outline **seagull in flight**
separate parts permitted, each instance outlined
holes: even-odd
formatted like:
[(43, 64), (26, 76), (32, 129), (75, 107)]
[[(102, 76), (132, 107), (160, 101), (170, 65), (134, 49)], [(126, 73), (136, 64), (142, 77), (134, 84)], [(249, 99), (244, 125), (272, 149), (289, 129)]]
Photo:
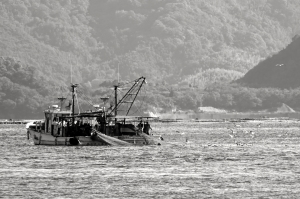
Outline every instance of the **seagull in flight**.
[(233, 129), (229, 128), (227, 129), (231, 130), (231, 133), (228, 135), (232, 138), (236, 137), (235, 136), (235, 131), (234, 133)]

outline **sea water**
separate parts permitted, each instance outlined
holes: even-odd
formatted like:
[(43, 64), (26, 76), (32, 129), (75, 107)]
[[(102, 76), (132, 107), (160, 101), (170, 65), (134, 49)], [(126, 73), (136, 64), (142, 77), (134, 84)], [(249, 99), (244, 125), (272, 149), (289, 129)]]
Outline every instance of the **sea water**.
[(27, 140), (25, 125), (0, 125), (0, 148), (1, 152), (0, 165), (0, 198), (300, 198), (300, 162), (300, 133), (298, 121), (288, 120), (273, 120), (271, 121), (256, 121), (240, 122), (238, 126), (230, 122), (188, 122), (156, 123), (152, 124), (153, 134), (158, 139), (161, 135), (164, 139), (159, 146), (106, 147), (100, 146), (34, 146), (32, 140)]

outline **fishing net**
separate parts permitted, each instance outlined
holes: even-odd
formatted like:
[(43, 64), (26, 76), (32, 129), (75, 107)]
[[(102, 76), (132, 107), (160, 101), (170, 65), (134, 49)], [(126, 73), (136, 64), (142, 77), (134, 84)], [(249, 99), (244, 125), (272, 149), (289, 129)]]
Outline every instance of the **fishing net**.
[[(108, 136), (94, 129), (93, 128), (93, 133), (95, 133), (94, 137), (93, 139), (104, 142), (107, 144), (111, 146), (132, 146), (133, 144), (121, 140), (110, 136)], [(154, 138), (142, 132), (137, 133), (144, 139), (147, 145), (156, 145), (160, 144), (158, 142), (154, 140)]]
[(115, 146), (131, 146), (132, 144), (110, 136), (108, 136), (94, 129), (93, 130), (94, 133), (95, 131), (96, 135), (94, 138), (97, 140), (102, 141), (108, 144), (108, 145)]
[(137, 133), (146, 140), (147, 145), (158, 145), (159, 144), (156, 140), (155, 141), (153, 137), (146, 134), (142, 132)]

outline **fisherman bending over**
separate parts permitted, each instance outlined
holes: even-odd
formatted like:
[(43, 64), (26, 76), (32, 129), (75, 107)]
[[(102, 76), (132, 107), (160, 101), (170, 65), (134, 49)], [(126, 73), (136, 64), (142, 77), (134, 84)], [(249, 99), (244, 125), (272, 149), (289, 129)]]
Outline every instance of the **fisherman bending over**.
[(147, 121), (144, 125), (143, 132), (149, 135), (149, 130), (151, 129), (152, 131), (152, 129), (149, 123)]

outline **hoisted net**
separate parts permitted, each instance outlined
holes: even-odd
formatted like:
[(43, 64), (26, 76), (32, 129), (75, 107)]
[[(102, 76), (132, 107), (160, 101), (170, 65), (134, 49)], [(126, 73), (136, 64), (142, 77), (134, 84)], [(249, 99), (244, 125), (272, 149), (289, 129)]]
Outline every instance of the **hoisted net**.
[(96, 140), (102, 141), (108, 144), (108, 145), (115, 146), (129, 146), (134, 145), (125, 141), (120, 140), (116, 138), (109, 136), (106, 135), (94, 129), (93, 130), (92, 132), (98, 134), (95, 136)]
[[(111, 146), (133, 146), (133, 144), (127, 142), (110, 136), (108, 136), (94, 129), (93, 129), (92, 133), (96, 133), (95, 139), (99, 141), (105, 142), (107, 144)], [(144, 138), (147, 145), (156, 145), (160, 144), (158, 142), (154, 140), (154, 138), (142, 132), (138, 132), (139, 135)]]
[(158, 142), (154, 140), (154, 138), (142, 132), (137, 133), (146, 140), (147, 145), (158, 145), (159, 143)]

